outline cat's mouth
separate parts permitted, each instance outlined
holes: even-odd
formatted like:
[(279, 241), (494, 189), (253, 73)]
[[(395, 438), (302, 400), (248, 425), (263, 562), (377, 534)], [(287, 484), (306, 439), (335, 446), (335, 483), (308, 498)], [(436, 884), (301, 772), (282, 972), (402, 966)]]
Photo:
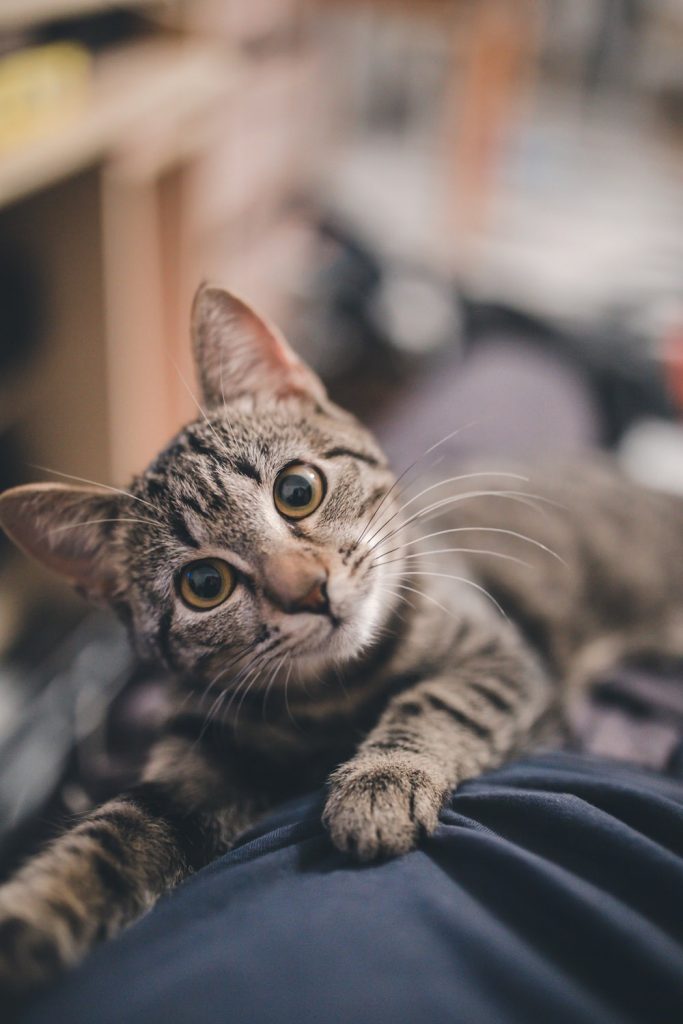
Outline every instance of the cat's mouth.
[(345, 624), (345, 618), (340, 609), (332, 603), (326, 580), (318, 583), (303, 597), (294, 602), (273, 601), (285, 615), (285, 621), (293, 624), (292, 628), (286, 628), (286, 632), (296, 633), (306, 623), (306, 633), (318, 635), (321, 631), (319, 627), (324, 624), (330, 627), (323, 632), (328, 636)]
[(296, 628), (291, 630), (290, 635), (297, 640), (298, 653), (307, 654), (319, 651), (346, 622), (338, 613), (329, 610), (324, 612), (311, 612), (301, 613), (296, 616), (297, 622)]
[(381, 605), (375, 594), (370, 597), (352, 604), (338, 605), (327, 613), (303, 614), (292, 617), (298, 620), (288, 632), (295, 644), (292, 655), (305, 661), (311, 657), (328, 659), (336, 664), (355, 657), (376, 639), (378, 627), (381, 621)]
[(367, 593), (348, 594), (331, 592), (325, 587), (320, 600), (308, 602), (308, 607), (290, 608), (286, 610), (280, 605), (280, 614), (271, 619), (272, 625), (283, 641), (283, 652), (296, 661), (307, 662), (310, 658), (323, 659), (332, 663), (341, 662), (358, 655), (376, 637), (376, 631), (382, 616), (382, 604), (377, 593), (372, 589)]
[(341, 627), (344, 623), (343, 618), (330, 608), (325, 612), (321, 612), (320, 614), (327, 618), (328, 621), (331, 626), (333, 631)]

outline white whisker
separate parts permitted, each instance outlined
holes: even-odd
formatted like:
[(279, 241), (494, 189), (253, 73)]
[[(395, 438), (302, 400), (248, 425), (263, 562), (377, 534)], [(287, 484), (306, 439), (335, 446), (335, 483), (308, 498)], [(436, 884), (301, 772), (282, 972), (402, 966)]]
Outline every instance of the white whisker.
[[(534, 546), (555, 558), (562, 564), (568, 568), (568, 563), (556, 552), (539, 541), (516, 531), (503, 528), (472, 526), (462, 526), (436, 531), (427, 535), (416, 538), (379, 554), (380, 558), (398, 551), (402, 551), (416, 544), (425, 542), (431, 539), (449, 534), (467, 532), (480, 532), (500, 534), (519, 539)], [(375, 550), (382, 545), (377, 544)]]
[[(378, 589), (383, 592), (390, 595), (396, 599), (400, 600), (407, 604), (412, 608), (415, 609), (415, 605), (405, 596), (387, 587), (378, 586)], [(395, 608), (395, 614), (398, 614), (401, 621), (406, 622), (406, 621), (399, 611)]]
[(163, 528), (163, 524), (148, 519), (127, 517), (118, 517), (116, 518), (105, 518), (75, 522), (56, 527), (49, 528), (46, 533), (50, 535), (79, 527), (90, 526), (108, 523), (139, 523), (148, 525), (157, 528)]
[(272, 672), (268, 683), (266, 687), (262, 709), (262, 718), (265, 723), (266, 717), (266, 711), (268, 698), (276, 677), (280, 670), (283, 662), (285, 660), (286, 654), (280, 658)]
[[(251, 675), (251, 671), (259, 667), (259, 661), (267, 651), (253, 657), (237, 674), (232, 681), (233, 686), (232, 693), (230, 687), (225, 687), (211, 705), (203, 728), (199, 738), (201, 739), (212, 718), (216, 716), (226, 696), (231, 692), (231, 698), (226, 708), (222, 711), (222, 715), (225, 719), (236, 697), (240, 692), (243, 685)], [(207, 687), (202, 698), (202, 702), (213, 685), (217, 682), (220, 677), (225, 675), (244, 654), (244, 648), (234, 659), (217, 674)]]
[[(240, 712), (247, 695), (260, 678), (260, 674), (262, 670), (268, 667), (271, 662), (277, 660), (277, 653), (271, 658), (264, 659), (263, 663), (257, 667), (257, 669), (248, 685), (243, 690), (243, 692), (235, 713), (234, 724), (235, 729), (237, 728)], [(275, 670), (277, 672), (277, 665)]]
[(461, 553), (490, 556), (512, 562), (530, 569), (533, 568), (532, 564), (524, 560), (505, 553), (483, 549), (460, 547), (453, 547), (403, 555), (397, 558), (380, 561), (378, 560), (373, 562), (371, 568), (380, 567), (384, 565), (398, 563), (407, 560), (424, 558), (426, 557), (451, 553)]
[(152, 509), (157, 515), (159, 510), (156, 506), (124, 489), (105, 484), (85, 478), (55, 470), (41, 465), (29, 463), (30, 468), (36, 469), (45, 472), (67, 479), (82, 483), (84, 483), (127, 497), (144, 505)]
[(293, 666), (293, 661), (290, 661), (290, 669), (285, 680), (284, 689), (285, 707), (289, 718), (292, 724), (296, 729), (300, 730), (300, 725), (295, 720), (292, 714), (288, 699), (288, 685), (290, 680), (291, 670)]
[(217, 712), (228, 693), (227, 689), (222, 689), (212, 703), (206, 716), (201, 730), (197, 738), (193, 744), (193, 748), (200, 744), (211, 722), (212, 718)]
[[(402, 580), (406, 576), (418, 576), (451, 579), (455, 581), (464, 583), (471, 586), (480, 592), (491, 601), (503, 617), (507, 619), (508, 617), (504, 610), (497, 600), (481, 585), (465, 577), (451, 574), (413, 570), (409, 570), (401, 573), (387, 574), (390, 577), (394, 576)], [(425, 597), (430, 596), (424, 593)]]
[(234, 434), (234, 428), (227, 412), (227, 403), (224, 388), (224, 358), (225, 354), (223, 349), (221, 349), (220, 368), (220, 383), (223, 412), (224, 417), (227, 421), (231, 432)]
[(169, 356), (174, 367), (179, 377), (206, 423), (216, 439), (219, 445), (227, 456), (231, 454), (227, 446), (223, 440), (219, 435), (210, 420), (205, 410), (199, 402), (176, 362)]
[(529, 478), (516, 473), (506, 472), (490, 471), (488, 472), (475, 472), (449, 477), (432, 484), (424, 489), (404, 503), (405, 504), (395, 511), (392, 516), (378, 527), (369, 537), (367, 543), (371, 544), (373, 538), (379, 534), (394, 519), (410, 505), (431, 491), (448, 484), (475, 478), (496, 476), (515, 479), (527, 483), (529, 482)]
[[(223, 665), (216, 675), (210, 681), (204, 691), (199, 701), (199, 708), (203, 704), (209, 692), (217, 682), (227, 674), (239, 661), (251, 647), (251, 644), (245, 644), (236, 651), (226, 665)], [(238, 671), (238, 678), (240, 673)]]
[(222, 714), (224, 719), (227, 719), (233, 704), (239, 695), (244, 692), (245, 688), (249, 686), (250, 682), (258, 678), (258, 673), (262, 665), (261, 658), (257, 655), (245, 670), (241, 674), (242, 678), (237, 677), (235, 681), (237, 685), (232, 689), (231, 697)]
[[(439, 447), (460, 433), (480, 423), (482, 419), (472, 421), (454, 430), (429, 447), (408, 466), (402, 472), (397, 478), (394, 483), (381, 500), (379, 505), (372, 514), (355, 543), (356, 547), (390, 495), (398, 486), (408, 473), (426, 457)], [(426, 470), (418, 474), (418, 478), (422, 475)]]
[(333, 668), (335, 676), (346, 699), (348, 700), (349, 694), (343, 679), (343, 676), (336, 665)]
[(544, 514), (544, 510), (535, 507), (529, 499), (533, 499), (550, 504), (559, 504), (540, 495), (509, 490), (487, 491), (482, 490), (466, 492), (442, 499), (417, 511), (395, 529), (391, 531), (372, 546), (374, 550), (387, 542), (412, 523), (444, 508), (464, 501), (482, 497), (502, 498), (520, 503), (534, 508)]
[(455, 618), (455, 612), (442, 604), (431, 595), (424, 591), (404, 583), (394, 584), (400, 589), (407, 590), (420, 596), (428, 600), (437, 607), (448, 615)]
[(242, 687), (252, 676), (254, 672), (263, 666), (264, 662), (268, 660), (268, 655), (271, 648), (268, 648), (254, 655), (254, 657), (240, 671), (232, 682), (232, 695), (231, 704), (240, 692)]

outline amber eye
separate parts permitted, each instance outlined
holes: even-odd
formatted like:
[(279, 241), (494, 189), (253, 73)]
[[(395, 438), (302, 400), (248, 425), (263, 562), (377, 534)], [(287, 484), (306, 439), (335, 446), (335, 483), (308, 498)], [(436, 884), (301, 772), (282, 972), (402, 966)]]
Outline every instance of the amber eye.
[(234, 589), (235, 581), (233, 570), (226, 562), (216, 558), (211, 558), (191, 562), (182, 568), (179, 585), (180, 594), (185, 604), (196, 610), (208, 610), (216, 607), (225, 601)]
[(322, 502), (325, 492), (325, 484), (324, 479), (318, 470), (307, 464), (293, 464), (282, 470), (275, 481), (274, 492), (274, 501), (279, 512), (287, 518), (298, 519), (304, 518), (314, 512)]

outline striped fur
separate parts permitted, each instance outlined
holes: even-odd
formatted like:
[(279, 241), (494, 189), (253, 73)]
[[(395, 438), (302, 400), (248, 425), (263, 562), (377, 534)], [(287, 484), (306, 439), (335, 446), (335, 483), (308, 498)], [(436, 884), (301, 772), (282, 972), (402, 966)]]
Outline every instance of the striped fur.
[[(528, 482), (480, 470), (423, 490), (420, 502), (403, 496), (374, 439), (360, 424), (328, 401), (321, 386), (268, 324), (225, 293), (203, 289), (194, 308), (194, 332), (203, 408), (126, 492), (45, 486), (18, 489), (0, 497), (0, 520), (16, 541), (94, 599), (109, 603), (127, 624), (140, 654), (166, 665), (175, 710), (139, 784), (65, 831), (0, 890), (0, 983), (17, 993), (48, 980), (151, 907), (159, 896), (230, 847), (241, 831), (280, 799), (328, 781), (325, 824), (335, 845), (361, 861), (404, 853), (435, 827), (441, 805), (452, 787), (522, 750), (560, 717), (563, 706), (596, 668), (624, 650), (658, 649), (680, 654), (683, 637), (683, 516), (680, 501), (639, 491), (605, 467), (542, 473)], [(184, 564), (206, 556), (223, 558), (235, 571), (236, 588), (224, 604), (208, 612), (193, 611), (180, 600), (177, 577)], [(274, 558), (322, 566), (329, 602), (323, 615), (287, 609), (272, 596)], [(316, 466), (327, 481), (325, 499), (311, 516), (294, 522), (281, 517), (273, 502), (273, 484), (282, 468), (299, 460)]]

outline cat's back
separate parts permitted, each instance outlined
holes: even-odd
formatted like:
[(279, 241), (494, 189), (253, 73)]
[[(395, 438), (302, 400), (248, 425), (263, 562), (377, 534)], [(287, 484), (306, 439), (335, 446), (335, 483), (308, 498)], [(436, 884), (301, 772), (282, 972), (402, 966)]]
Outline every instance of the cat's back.
[(683, 497), (647, 489), (625, 476), (612, 461), (596, 457), (580, 462), (564, 461), (527, 466), (469, 465), (441, 475), (452, 482), (434, 489), (433, 510), (418, 515), (411, 525), (419, 549), (430, 552), (430, 561), (452, 557), (463, 559), (468, 572), (498, 600), (510, 617), (521, 620), (530, 633), (552, 634), (562, 648), (573, 648), (600, 632), (627, 628), (671, 613), (672, 608), (683, 607)]

